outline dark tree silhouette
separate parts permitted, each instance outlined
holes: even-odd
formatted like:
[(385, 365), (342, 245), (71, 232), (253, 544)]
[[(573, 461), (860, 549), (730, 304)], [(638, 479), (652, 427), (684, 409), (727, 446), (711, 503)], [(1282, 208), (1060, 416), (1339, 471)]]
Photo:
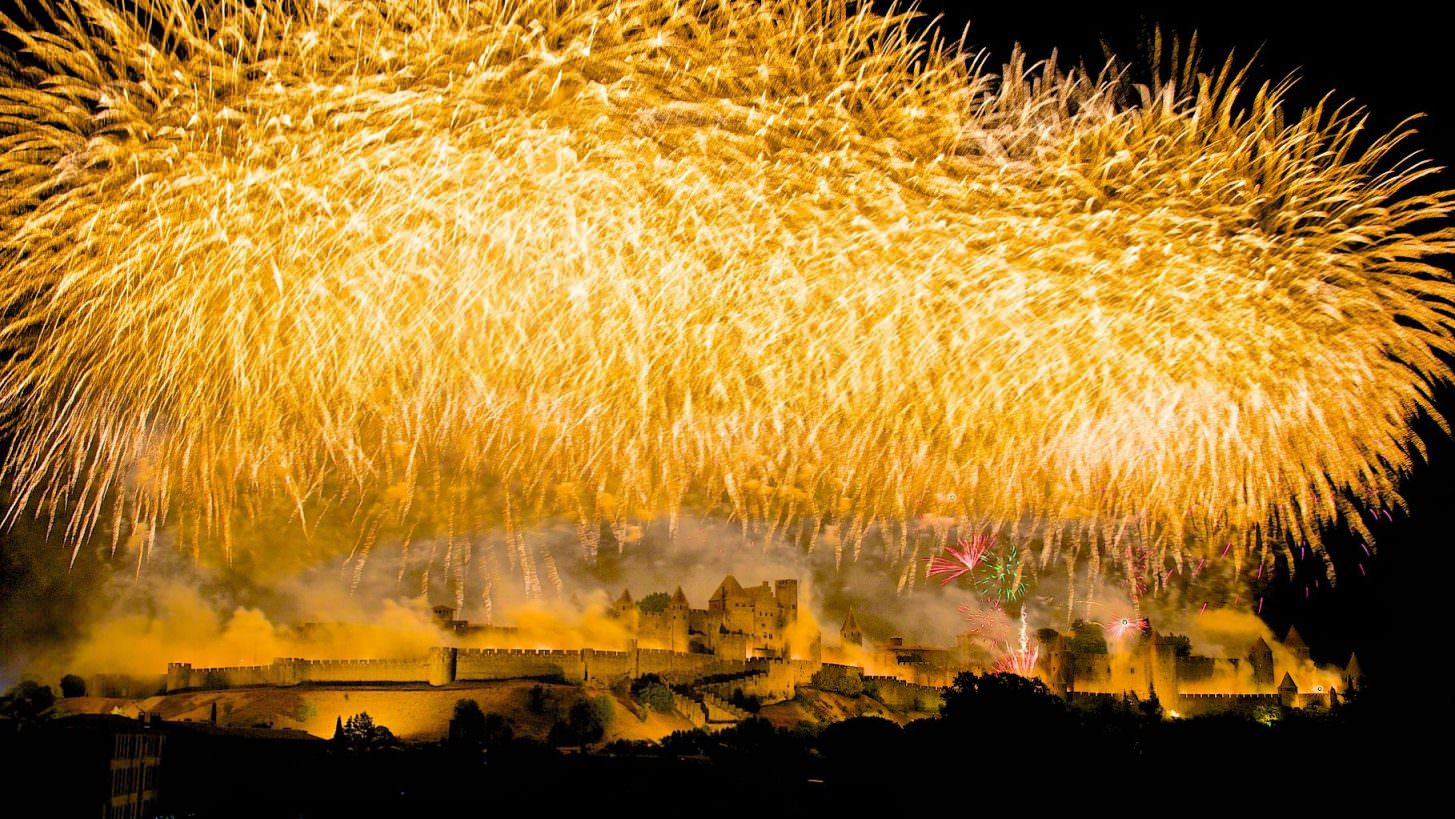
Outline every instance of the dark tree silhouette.
[(546, 709), (547, 693), (543, 686), (537, 684), (528, 690), (527, 695), (527, 707), (530, 712), (538, 714), (544, 713)]
[(0, 716), (7, 717), (23, 725), (39, 722), (54, 705), (55, 697), (50, 687), (27, 680), (21, 682), (7, 690), (0, 698)]
[(604, 737), (605, 729), (610, 723), (610, 705), (606, 697), (597, 697), (579, 700), (571, 706), (564, 721), (558, 721), (550, 730), (549, 741), (555, 745), (576, 745), (583, 746), (600, 741)]
[(350, 750), (368, 752), (398, 747), (398, 740), (387, 727), (376, 724), (368, 712), (361, 712), (345, 720), (342, 727), (342, 739), (344, 746)]
[(641, 676), (632, 681), (630, 689), (632, 695), (636, 700), (652, 710), (665, 713), (672, 711), (675, 705), (675, 699), (671, 690), (658, 675), (649, 673)]
[(85, 680), (80, 676), (73, 674), (67, 674), (61, 678), (59, 685), (63, 697), (67, 698), (82, 697), (86, 696), (87, 690)]
[(452, 745), (477, 748), (484, 744), (485, 716), (477, 702), (472, 699), (460, 699), (455, 703), (450, 724), (449, 738)]

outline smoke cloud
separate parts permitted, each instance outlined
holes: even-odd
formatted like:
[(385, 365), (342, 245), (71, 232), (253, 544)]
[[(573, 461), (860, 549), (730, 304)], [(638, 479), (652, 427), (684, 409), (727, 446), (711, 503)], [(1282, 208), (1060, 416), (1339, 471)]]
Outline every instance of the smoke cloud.
[[(40, 542), (34, 530), (16, 531), (5, 538), (5, 566), (17, 578), (5, 600), (6, 683), (23, 675), (54, 680), (64, 673), (158, 675), (174, 660), (201, 666), (266, 664), (276, 657), (343, 658), (415, 657), (444, 642), (526, 648), (621, 647), (630, 636), (606, 614), (606, 605), (626, 588), (638, 599), (651, 592), (682, 589), (694, 607), (702, 607), (727, 574), (748, 585), (786, 577), (800, 580), (801, 617), (791, 644), (807, 647), (821, 630), (824, 646), (837, 647), (839, 625), (851, 606), (869, 645), (897, 635), (912, 643), (953, 645), (958, 635), (971, 632), (983, 659), (990, 660), (1016, 641), (1022, 617), (1031, 629), (1049, 626), (1063, 631), (1076, 618), (1110, 623), (1139, 609), (1115, 586), (1070, 596), (1076, 585), (1054, 567), (1033, 580), (1028, 597), (1006, 603), (990, 603), (965, 582), (944, 585), (926, 576), (926, 560), (951, 534), (948, 526), (922, 518), (899, 539), (873, 529), (861, 540), (857, 560), (845, 559), (833, 528), (806, 538), (802, 532), (771, 536), (715, 519), (684, 517), (671, 532), (665, 519), (617, 536), (604, 530), (599, 553), (584, 554), (575, 525), (546, 525), (522, 532), (484, 531), (416, 542), (379, 543), (344, 558), (324, 556), (290, 571), (246, 561), (211, 566), (176, 548), (155, 548), (143, 565), (124, 549), (113, 556), (107, 547), (82, 552), (71, 567), (66, 552)], [(1295, 660), (1252, 612), (1216, 608), (1197, 615), (1171, 601), (1145, 612), (1159, 631), (1187, 634), (1197, 653), (1240, 658), (1260, 636), (1281, 653), (1279, 667), (1295, 667)], [(442, 631), (429, 611), (436, 604), (453, 607), (457, 619), (506, 628), (466, 637)], [(870, 652), (849, 647), (840, 656), (871, 666)]]

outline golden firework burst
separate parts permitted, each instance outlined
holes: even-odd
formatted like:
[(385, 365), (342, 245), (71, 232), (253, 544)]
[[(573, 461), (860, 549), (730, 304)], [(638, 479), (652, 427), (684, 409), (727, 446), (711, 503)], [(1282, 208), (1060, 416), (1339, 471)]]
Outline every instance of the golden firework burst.
[(1013, 60), (994, 74), (963, 47), (914, 35), (908, 14), (880, 15), (841, 0), (423, 0), (56, 2), (28, 3), (31, 16), (3, 21), (16, 50), (0, 78), (0, 375), (13, 513), (54, 513), (77, 544), (108, 520), (113, 537), (175, 523), (197, 541), (229, 544), (233, 526), (283, 506), (303, 522), (344, 507), (371, 544), (381, 525), (457, 527), (462, 515), (520, 524), (550, 514), (578, 518), (589, 551), (604, 521), (625, 533), (629, 520), (690, 510), (783, 527), (842, 527), (850, 543), (874, 523), (931, 514), (969, 528), (1034, 525), (1042, 561), (1067, 548), (1107, 560), (1180, 561), (1203, 544), (1319, 544), (1319, 528), (1354, 504), (1399, 505), (1396, 482), (1417, 446), (1409, 421), (1431, 407), (1430, 383), (1446, 378), (1455, 287), (1430, 259), (1452, 249), (1451, 196), (1406, 193), (1429, 166), (1392, 160), (1400, 134), (1360, 147), (1361, 114), (1344, 108), (1285, 112), (1282, 85), (1250, 87), (1241, 72), (1182, 69), (1150, 86)]

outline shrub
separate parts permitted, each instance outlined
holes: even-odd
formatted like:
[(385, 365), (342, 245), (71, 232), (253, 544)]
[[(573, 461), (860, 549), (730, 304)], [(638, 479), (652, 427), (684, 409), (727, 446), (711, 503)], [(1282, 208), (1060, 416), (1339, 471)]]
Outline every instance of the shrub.
[(745, 695), (741, 688), (735, 690), (729, 699), (729, 703), (738, 708), (749, 713), (758, 713), (762, 707), (761, 698), (756, 695)]
[(20, 723), (36, 722), (55, 704), (55, 696), (49, 686), (43, 686), (31, 681), (25, 680), (7, 690), (0, 698), (0, 716), (10, 717)]
[(860, 675), (854, 674), (841, 673), (825, 668), (816, 673), (812, 679), (812, 686), (818, 690), (850, 696), (859, 696), (865, 692), (865, 683)]
[(67, 698), (82, 697), (86, 696), (87, 690), (85, 680), (80, 676), (73, 674), (67, 674), (61, 678), (59, 686), (63, 697)]
[(550, 730), (548, 741), (554, 745), (585, 745), (598, 742), (603, 738), (611, 718), (611, 706), (607, 696), (580, 700), (571, 706), (564, 721), (557, 721)]
[(544, 713), (546, 709), (547, 693), (543, 686), (539, 685), (535, 685), (527, 691), (527, 709), (533, 713), (539, 714)]
[(649, 709), (663, 713), (671, 712), (675, 706), (675, 698), (670, 688), (655, 674), (648, 674), (637, 678), (632, 682), (630, 690), (632, 697)]

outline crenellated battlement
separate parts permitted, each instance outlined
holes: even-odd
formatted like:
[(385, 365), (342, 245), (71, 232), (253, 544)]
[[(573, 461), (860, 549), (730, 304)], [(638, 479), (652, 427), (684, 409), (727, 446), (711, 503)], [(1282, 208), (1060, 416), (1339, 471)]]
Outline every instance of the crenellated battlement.
[(1279, 695), (1275, 693), (1183, 693), (1178, 696), (1178, 700), (1256, 700), (1279, 701)]
[(462, 657), (469, 656), (516, 656), (539, 657), (556, 657), (579, 656), (582, 650), (543, 649), (499, 648), (500, 649), (484, 648), (482, 649), (456, 649), (458, 656)]
[(168, 663), (165, 687), (168, 692), (196, 689), (220, 689), (263, 685), (286, 686), (314, 683), (427, 683), (437, 686), (466, 682), (529, 678), (556, 679), (577, 683), (610, 684), (652, 672), (672, 684), (688, 684), (707, 677), (755, 672), (762, 679), (754, 684), (755, 693), (784, 697), (792, 695), (794, 685), (807, 685), (819, 666), (814, 662), (767, 659), (725, 659), (713, 655), (637, 648), (627, 651), (580, 649), (476, 648), (435, 647), (424, 657), (400, 659), (330, 659), (276, 658), (271, 665), (195, 668), (189, 663)]
[(320, 667), (359, 666), (394, 666), (427, 662), (427, 658), (401, 660), (375, 659), (348, 660), (344, 659), (298, 660), (291, 659), (275, 661), (275, 663), (288, 662)]

